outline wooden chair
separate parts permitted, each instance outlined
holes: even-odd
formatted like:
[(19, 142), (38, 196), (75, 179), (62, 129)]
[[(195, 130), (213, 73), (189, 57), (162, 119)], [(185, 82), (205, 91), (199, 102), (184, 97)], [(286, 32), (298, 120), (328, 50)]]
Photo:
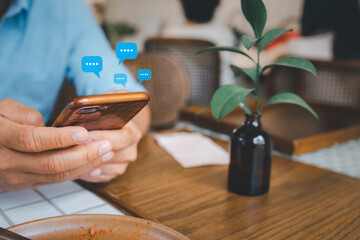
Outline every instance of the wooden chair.
[(213, 94), (219, 86), (220, 68), (220, 56), (218, 52), (213, 52), (195, 55), (197, 51), (203, 48), (214, 46), (214, 44), (208, 41), (188, 39), (166, 38), (151, 38), (145, 42), (145, 51), (150, 53), (153, 52), (159, 52), (168, 55), (176, 56), (184, 65), (189, 73), (190, 79), (191, 92), (188, 105), (192, 106), (197, 105), (208, 105)]
[(268, 94), (271, 95), (282, 92), (292, 92), (296, 93), (308, 101), (316, 103), (340, 106), (356, 107), (360, 107), (360, 61), (320, 61), (310, 60), (317, 67), (317, 76), (313, 76), (312, 74), (292, 68), (277, 67), (273, 69), (267, 80), (267, 84)]
[[(150, 95), (150, 100), (149, 104), (151, 109), (152, 119), (152, 128), (157, 129), (171, 127), (178, 118), (180, 109), (185, 106), (189, 96), (190, 89), (188, 81), (188, 76), (186, 70), (176, 58), (157, 54), (143, 54), (145, 55), (140, 55), (134, 60), (126, 60), (125, 63), (136, 79), (138, 69), (150, 69), (152, 72), (152, 79), (148, 81), (143, 81), (142, 83), (148, 91)], [(74, 86), (67, 81), (64, 81), (56, 103), (50, 119), (48, 125), (52, 124), (65, 106), (69, 102), (76, 96), (76, 92)]]
[(186, 70), (178, 60), (174, 57), (161, 54), (142, 54), (133, 60), (126, 60), (125, 64), (136, 78), (138, 69), (150, 69), (152, 73), (151, 80), (141, 82), (147, 90), (150, 96), (150, 101), (149, 103), (151, 111), (152, 121), (151, 127), (154, 129), (159, 129), (171, 127), (178, 118), (180, 109), (185, 106), (189, 96), (190, 88), (188, 81), (188, 76)]

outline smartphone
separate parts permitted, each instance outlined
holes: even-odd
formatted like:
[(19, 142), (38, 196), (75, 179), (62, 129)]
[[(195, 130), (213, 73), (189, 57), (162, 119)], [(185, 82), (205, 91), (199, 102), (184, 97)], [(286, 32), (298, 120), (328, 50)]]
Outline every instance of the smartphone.
[(119, 129), (123, 127), (142, 109), (146, 106), (149, 100), (148, 94), (144, 92), (135, 92), (133, 93), (120, 93), (97, 95), (82, 96), (74, 99), (67, 105), (52, 125), (54, 127), (77, 126), (81, 126), (89, 130), (104, 130)]

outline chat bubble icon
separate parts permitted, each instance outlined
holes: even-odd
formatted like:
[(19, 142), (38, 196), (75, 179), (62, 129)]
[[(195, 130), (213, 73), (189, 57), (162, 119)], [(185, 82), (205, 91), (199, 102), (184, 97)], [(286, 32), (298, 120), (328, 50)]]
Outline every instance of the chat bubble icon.
[(103, 61), (101, 57), (97, 56), (84, 56), (82, 59), (82, 71), (85, 72), (91, 72), (95, 74), (96, 76), (100, 78), (100, 74), (98, 74), (102, 71), (103, 67)]
[(145, 80), (150, 80), (151, 78), (151, 71), (147, 69), (140, 69), (142, 70), (138, 70), (138, 78), (140, 81), (140, 83)]
[(135, 59), (137, 56), (137, 45), (134, 43), (129, 42), (127, 43), (126, 43), (121, 42), (116, 45), (116, 54), (119, 59), (119, 64), (125, 60), (126, 59)]
[(114, 77), (114, 83), (118, 84), (122, 84), (125, 88), (126, 87), (125, 85), (127, 82), (127, 75), (125, 74), (115, 74)]

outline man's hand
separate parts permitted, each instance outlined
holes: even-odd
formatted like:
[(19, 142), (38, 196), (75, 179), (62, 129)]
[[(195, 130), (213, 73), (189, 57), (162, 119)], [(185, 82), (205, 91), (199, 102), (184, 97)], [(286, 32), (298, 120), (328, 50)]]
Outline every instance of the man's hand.
[(105, 182), (109, 181), (119, 175), (123, 174), (126, 170), (129, 164), (137, 159), (137, 146), (142, 136), (142, 134), (140, 130), (134, 122), (131, 121), (120, 130), (100, 131), (93, 131), (89, 132), (89, 138), (99, 141), (103, 139), (108, 139), (112, 144), (114, 155), (113, 159), (104, 164), (88, 173), (82, 176), (81, 179), (92, 182)]
[[(134, 118), (121, 129), (117, 130), (103, 131), (93, 131), (89, 132), (89, 137), (97, 141), (105, 139), (109, 140), (113, 147), (114, 155), (113, 159), (85, 174), (81, 176), (81, 179), (90, 182), (107, 182), (119, 175), (122, 175), (126, 170), (129, 164), (137, 159), (137, 146), (142, 137), (148, 130), (150, 123), (150, 108), (147, 106), (139, 112)], [(112, 91), (108, 94), (115, 93), (128, 92), (123, 90), (118, 91)]]
[(0, 190), (15, 190), (29, 188), (33, 188), (44, 184), (60, 182), (71, 179), (76, 179), (114, 157), (114, 153), (110, 141), (105, 139), (89, 141), (89, 134), (87, 130), (81, 127), (69, 127), (59, 128), (45, 127), (41, 114), (35, 110), (11, 99), (4, 99), (0, 101)]

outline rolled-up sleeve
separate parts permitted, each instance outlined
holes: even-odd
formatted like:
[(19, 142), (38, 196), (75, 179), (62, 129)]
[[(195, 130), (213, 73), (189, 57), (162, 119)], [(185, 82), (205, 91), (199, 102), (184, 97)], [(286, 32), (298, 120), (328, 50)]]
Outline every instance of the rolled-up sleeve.
[[(111, 47), (102, 30), (96, 21), (88, 6), (84, 2), (83, 0), (68, 0), (67, 9), (67, 28), (66, 33), (68, 57), (66, 71), (66, 76), (74, 85), (79, 96), (84, 95), (101, 94), (111, 90), (127, 90), (131, 92), (145, 91), (144, 87), (138, 83), (122, 62), (119, 66), (119, 61), (114, 51)], [(81, 66), (81, 59), (85, 56), (100, 56), (103, 60), (103, 68), (100, 74), (100, 79), (93, 73), (87, 73), (82, 71)], [(114, 83), (114, 74), (118, 73), (127, 74), (127, 80), (126, 87)]]

